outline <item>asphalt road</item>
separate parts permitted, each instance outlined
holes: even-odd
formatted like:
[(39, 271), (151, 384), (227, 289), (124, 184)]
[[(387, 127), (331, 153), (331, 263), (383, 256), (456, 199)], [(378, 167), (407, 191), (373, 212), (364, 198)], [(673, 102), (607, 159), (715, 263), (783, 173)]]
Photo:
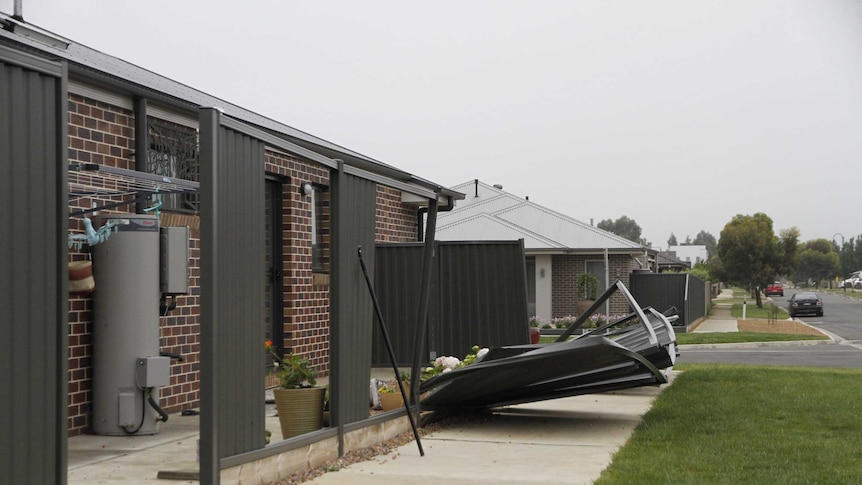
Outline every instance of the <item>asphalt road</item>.
[[(712, 348), (681, 348), (678, 363), (729, 363), (740, 364), (862, 368), (862, 301), (853, 300), (840, 295), (818, 293), (824, 301), (824, 317), (798, 317), (801, 321), (818, 328), (834, 336), (836, 342), (800, 345), (774, 343), (767, 346), (759, 346), (751, 344), (736, 346), (716, 346)], [(794, 289), (785, 289), (785, 297), (771, 296), (772, 301), (779, 306), (786, 306), (786, 301), (794, 293)]]

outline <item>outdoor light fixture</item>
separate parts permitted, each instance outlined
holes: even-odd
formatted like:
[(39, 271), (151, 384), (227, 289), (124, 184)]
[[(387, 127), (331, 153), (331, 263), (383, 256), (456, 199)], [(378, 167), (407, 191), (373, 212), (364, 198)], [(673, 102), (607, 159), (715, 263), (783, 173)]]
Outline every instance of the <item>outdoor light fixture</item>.
[(311, 196), (313, 192), (313, 188), (311, 184), (306, 182), (307, 183), (302, 183), (300, 186), (300, 193), (303, 195), (307, 196)]

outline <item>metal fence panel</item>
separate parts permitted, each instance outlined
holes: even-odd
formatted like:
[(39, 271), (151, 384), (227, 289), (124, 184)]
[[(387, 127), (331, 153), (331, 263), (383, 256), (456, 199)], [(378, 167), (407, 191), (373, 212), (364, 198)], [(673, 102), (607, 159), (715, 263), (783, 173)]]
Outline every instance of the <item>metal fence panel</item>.
[[(415, 333), (415, 328), (420, 297), (424, 243), (406, 243), (404, 244), (381, 244), (376, 247), (377, 260), (374, 279), (378, 298), (381, 305), (391, 342), (399, 365), (411, 364)], [(372, 364), (375, 366), (383, 367), (391, 365), (382, 334), (379, 329), (374, 329)]]
[(370, 377), (372, 336), (374, 331), (373, 306), (357, 255), (357, 248), (361, 246), (369, 274), (373, 276), (376, 265), (374, 248), (376, 201), (376, 183), (362, 178), (347, 174), (341, 168), (332, 174), (332, 267), (330, 291), (331, 313), (331, 361), (332, 419), (340, 426), (368, 418), (368, 385)]
[(217, 467), (213, 460), (259, 449), (264, 446), (264, 418), (262, 396), (264, 384), (264, 255), (264, 143), (249, 136), (221, 126), (218, 114), (212, 110), (203, 110), (201, 121), (201, 193), (203, 204), (202, 216), (201, 273), (201, 339), (202, 437), (201, 478), (216, 481), (210, 476)]
[[(475, 345), (486, 347), (529, 343), (525, 258), (522, 241), (443, 242), (438, 240), (431, 295), (426, 353), (430, 361), (434, 356), (453, 355), (461, 358)], [(393, 339), (393, 345), (400, 364), (410, 363), (418, 297), (418, 273), (421, 266), (422, 246), (387, 244), (378, 247), (381, 258), (377, 263), (381, 266), (376, 273), (383, 312)], [(389, 365), (388, 356), (379, 337), (375, 340), (374, 365)]]
[(707, 308), (705, 295), (707, 294), (706, 284), (694, 275), (678, 273), (632, 273), (630, 281), (630, 291), (639, 304), (643, 307), (652, 307), (659, 311), (663, 312), (672, 306), (677, 308), (679, 315), (679, 324), (688, 325), (700, 318), (706, 316)]
[(0, 46), (0, 198), (0, 246), (4, 249), (0, 261), (0, 333), (0, 387), (5, 395), (0, 401), (0, 478), (5, 483), (66, 483), (67, 390), (66, 365), (67, 343), (67, 229), (66, 74), (64, 65), (46, 61)]

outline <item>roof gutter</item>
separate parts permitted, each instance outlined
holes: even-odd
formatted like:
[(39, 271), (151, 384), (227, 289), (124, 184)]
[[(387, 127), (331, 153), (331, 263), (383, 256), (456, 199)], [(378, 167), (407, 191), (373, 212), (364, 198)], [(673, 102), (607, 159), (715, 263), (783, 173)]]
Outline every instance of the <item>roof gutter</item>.
[[(425, 214), (428, 212), (428, 206), (418, 208), (417, 213), (417, 241), (422, 242), (424, 239), (424, 225), (423, 223)], [(442, 206), (438, 206), (437, 212), (447, 212), (453, 210), (455, 205), (455, 198), (451, 195), (446, 195), (447, 203)]]

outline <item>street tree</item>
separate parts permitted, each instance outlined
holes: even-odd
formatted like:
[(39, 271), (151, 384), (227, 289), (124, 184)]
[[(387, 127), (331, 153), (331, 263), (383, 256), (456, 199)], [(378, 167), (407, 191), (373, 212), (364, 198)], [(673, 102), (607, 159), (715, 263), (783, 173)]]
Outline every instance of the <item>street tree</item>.
[(784, 246), (774, 234), (772, 218), (763, 213), (757, 213), (753, 215), (737, 215), (722, 229), (716, 249), (720, 264), (719, 273), (729, 283), (742, 285), (754, 292), (757, 306), (761, 309), (763, 305), (759, 289), (771, 282), (786, 269), (785, 263), (787, 259), (783, 253)]
[(824, 279), (831, 279), (840, 273), (840, 260), (831, 242), (825, 239), (818, 239), (809, 241), (800, 247), (798, 259), (799, 263), (797, 275), (804, 280), (811, 279), (815, 281), (818, 288), (820, 285), (820, 281)]
[(645, 244), (645, 241), (641, 238), (642, 228), (633, 220), (624, 215), (616, 220), (606, 219), (599, 222), (597, 227), (639, 244)]
[(668, 246), (674, 246), (678, 245), (677, 239), (673, 232), (671, 234), (667, 242), (668, 242)]
[(693, 241), (693, 245), (702, 245), (706, 247), (707, 253), (707, 257), (709, 258), (716, 255), (716, 250), (717, 242), (714, 236), (705, 230), (701, 230), (696, 236)]

